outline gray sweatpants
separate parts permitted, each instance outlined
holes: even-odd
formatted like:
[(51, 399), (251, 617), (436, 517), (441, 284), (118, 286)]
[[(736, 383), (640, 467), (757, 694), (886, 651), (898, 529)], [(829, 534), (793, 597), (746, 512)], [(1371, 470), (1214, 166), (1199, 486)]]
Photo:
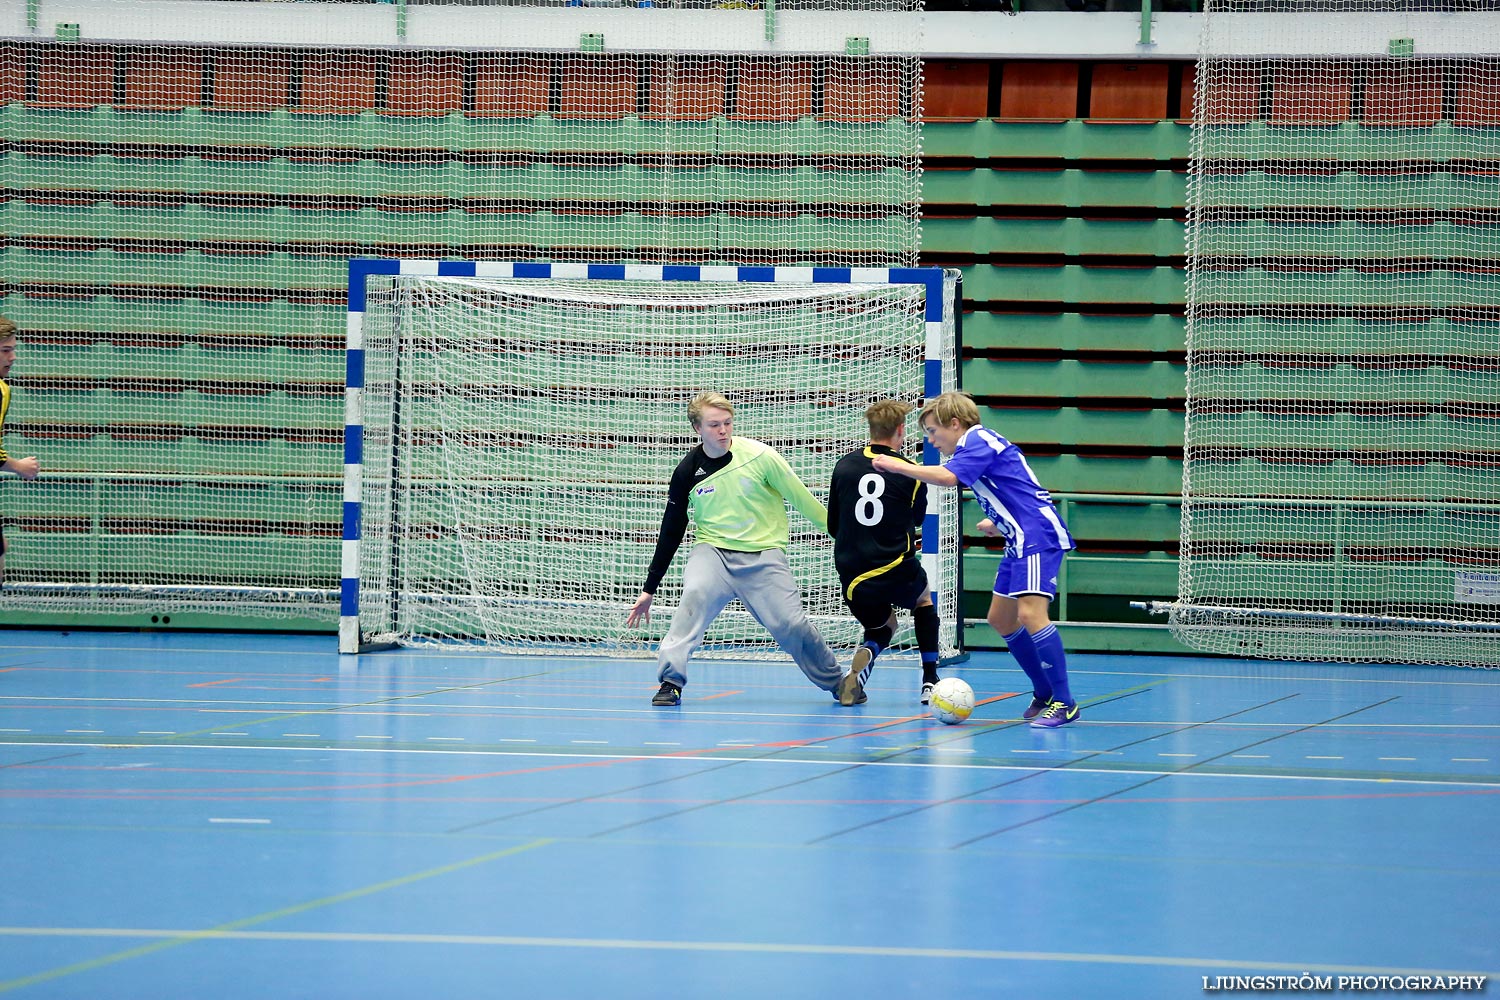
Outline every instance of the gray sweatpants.
[(699, 648), (712, 621), (732, 599), (738, 598), (817, 687), (830, 691), (837, 689), (842, 673), (830, 648), (808, 619), (784, 550), (770, 549), (758, 552), (727, 551), (705, 543), (694, 546), (685, 567), (683, 597), (659, 649), (659, 681), (685, 686), (688, 658)]

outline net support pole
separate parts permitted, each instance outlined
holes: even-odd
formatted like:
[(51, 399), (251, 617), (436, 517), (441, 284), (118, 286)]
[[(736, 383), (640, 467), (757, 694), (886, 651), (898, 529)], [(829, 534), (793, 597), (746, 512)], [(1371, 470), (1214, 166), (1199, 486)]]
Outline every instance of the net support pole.
[(360, 653), (359, 598), (362, 516), (362, 476), (364, 437), (363, 398), (365, 379), (365, 361), (363, 331), (366, 297), (366, 280), (372, 274), (399, 274), (399, 263), (395, 261), (351, 260), (348, 273), (348, 310), (346, 324), (346, 370), (344, 448), (344, 483), (342, 509), (339, 651), (345, 654)]

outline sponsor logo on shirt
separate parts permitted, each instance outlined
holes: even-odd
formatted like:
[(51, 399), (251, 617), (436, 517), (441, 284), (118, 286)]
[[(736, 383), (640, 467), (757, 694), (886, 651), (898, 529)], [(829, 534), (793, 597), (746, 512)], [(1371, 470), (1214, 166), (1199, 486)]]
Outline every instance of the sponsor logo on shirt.
[(716, 486), (708, 485), (698, 487), (695, 491), (695, 495), (702, 497), (715, 492)]

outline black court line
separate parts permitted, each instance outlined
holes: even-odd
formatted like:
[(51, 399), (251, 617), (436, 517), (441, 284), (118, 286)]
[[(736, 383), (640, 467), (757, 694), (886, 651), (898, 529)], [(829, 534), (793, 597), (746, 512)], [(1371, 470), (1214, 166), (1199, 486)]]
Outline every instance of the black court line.
[(982, 840), (1064, 814), (1147, 786), (1174, 776), (1180, 775), (1248, 749), (1266, 744), (1293, 735), (1309, 731), (1398, 700), (1401, 696), (1394, 696), (1328, 719), (1264, 738), (1211, 757), (1110, 792), (1102, 794), (1030, 819), (991, 831), (952, 845), (952, 849), (962, 848)]
[(0, 764), (0, 769), (19, 767), (34, 766), (54, 761), (67, 759), (87, 755), (87, 751), (79, 751), (74, 753), (60, 754), (31, 760), (17, 761)]
[(811, 845), (928, 810), (982, 795), (992, 791), (1080, 765), (1103, 755), (1116, 753), (1130, 747), (1204, 726), (1211, 725), (1300, 696), (1294, 693), (1261, 704), (1238, 710), (1216, 718), (1186, 725), (1179, 728), (1153, 734), (1072, 760), (1048, 766), (1039, 766), (1034, 770), (1022, 775), (959, 795), (910, 809), (826, 834), (806, 843)]
[[(453, 833), (563, 807), (601, 800), (605, 798), (693, 778), (738, 766), (772, 760), (781, 755), (812, 745), (873, 734), (891, 726), (905, 724), (917, 717), (908, 717), (837, 735), (807, 739), (747, 758), (743, 757), (687, 773), (598, 792), (478, 821), (449, 831)], [(868, 764), (862, 761), (845, 764), (834, 771), (821, 773), (810, 778), (728, 799), (719, 800), (640, 820), (615, 829), (623, 829), (728, 802), (844, 772)], [(728, 748), (714, 747), (701, 750), (622, 756), (618, 761), (689, 760), (697, 758), (714, 760), (706, 754), (726, 752)], [(617, 831), (613, 829), (598, 832), (589, 836), (594, 837)], [(743, 749), (750, 751), (757, 749), (752, 746)]]
[[(596, 801), (604, 797), (609, 797), (642, 790), (688, 778), (701, 776), (732, 767), (745, 762), (737, 761), (719, 762), (716, 767), (706, 767), (692, 772), (654, 780), (598, 793), (580, 796), (480, 820), (446, 830), (451, 834), (467, 832), (485, 826), (569, 806)], [(634, 760), (685, 759), (666, 755), (652, 754), (640, 758), (622, 757), (619, 761)]]
[[(956, 732), (949, 738), (908, 748), (881, 758), (878, 762), (856, 761), (807, 777), (663, 813), (590, 834), (590, 838), (608, 835), (661, 820), (669, 819), (717, 806), (740, 801), (833, 777), (877, 763), (883, 764), (897, 758), (954, 742), (971, 740), (992, 731), (1010, 729), (1028, 723), (1008, 722), (985, 727), (977, 732), (971, 730)], [(848, 739), (875, 733), (895, 725), (902, 725), (927, 716), (906, 717), (864, 729), (854, 730), (836, 737), (827, 737), (807, 740), (747, 759), (733, 761), (725, 767), (770, 760), (812, 744), (828, 742), (832, 739)], [(605, 792), (580, 798), (566, 804), (591, 801), (633, 790), (632, 788)], [(717, 769), (711, 769), (687, 775), (680, 775), (636, 787), (647, 787), (685, 779)], [(1130, 692), (1094, 702), (1099, 704), (1140, 693)], [(541, 811), (552, 806), (547, 806), (527, 812)]]
[[(883, 764), (897, 758), (954, 742), (971, 740), (992, 731), (1009, 729), (1028, 724), (1023, 722), (1007, 722), (986, 727), (976, 732), (972, 730), (956, 732), (949, 738), (910, 747), (882, 758), (878, 761), (854, 761), (814, 775), (663, 813), (590, 834), (590, 838), (608, 835), (661, 820), (669, 819), (721, 805), (742, 801), (833, 777), (876, 764)], [(772, 759), (810, 744), (828, 742), (830, 738), (819, 738), (805, 741), (745, 760), (734, 761), (729, 766), (754, 763)], [(871, 734), (894, 725), (902, 725), (924, 716), (905, 718), (841, 735), (836, 739), (848, 739)], [(1098, 700), (1096, 705), (1143, 692), (1128, 693)], [(694, 775), (682, 775), (649, 784), (659, 784), (691, 777), (704, 771)], [(619, 792), (608, 792), (582, 798), (577, 801), (588, 801)]]

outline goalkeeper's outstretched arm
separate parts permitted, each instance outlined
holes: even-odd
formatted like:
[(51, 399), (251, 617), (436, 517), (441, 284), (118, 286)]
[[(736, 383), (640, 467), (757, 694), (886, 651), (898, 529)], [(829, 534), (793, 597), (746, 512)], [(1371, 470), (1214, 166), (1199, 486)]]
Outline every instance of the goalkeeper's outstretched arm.
[(691, 455), (682, 461), (674, 471), (669, 486), (668, 499), (659, 531), (656, 549), (649, 567), (643, 589), (633, 605), (626, 621), (626, 627), (633, 627), (639, 622), (649, 622), (652, 599), (684, 538), (689, 521), (688, 510), (688, 495), (693, 476)]

